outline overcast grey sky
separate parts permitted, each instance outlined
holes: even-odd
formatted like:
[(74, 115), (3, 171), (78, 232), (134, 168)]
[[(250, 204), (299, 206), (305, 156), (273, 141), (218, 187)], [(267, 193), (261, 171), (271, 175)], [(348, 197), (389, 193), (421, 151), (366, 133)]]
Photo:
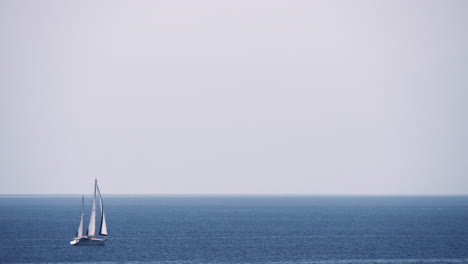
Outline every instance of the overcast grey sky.
[(256, 0), (216, 1), (126, 1), (0, 0), (0, 193), (91, 193), (94, 176), (98, 178), (103, 193), (136, 193), (171, 194), (184, 193), (226, 194), (468, 194), (467, 94), (468, 78), (468, 1), (293, 1)]

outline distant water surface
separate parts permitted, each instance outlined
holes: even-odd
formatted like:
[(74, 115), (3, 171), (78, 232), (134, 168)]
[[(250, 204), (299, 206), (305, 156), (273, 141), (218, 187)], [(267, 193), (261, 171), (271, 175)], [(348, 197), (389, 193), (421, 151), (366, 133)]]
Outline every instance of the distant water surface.
[[(109, 235), (109, 241), (103, 246), (69, 246), (69, 240), (75, 235), (81, 211), (81, 199), (77, 196), (0, 196), (0, 263), (302, 263), (344, 264), (365, 263), (468, 263), (468, 197), (464, 196), (236, 196), (104, 196)], [(88, 217), (91, 201), (89, 196), (86, 202)]]

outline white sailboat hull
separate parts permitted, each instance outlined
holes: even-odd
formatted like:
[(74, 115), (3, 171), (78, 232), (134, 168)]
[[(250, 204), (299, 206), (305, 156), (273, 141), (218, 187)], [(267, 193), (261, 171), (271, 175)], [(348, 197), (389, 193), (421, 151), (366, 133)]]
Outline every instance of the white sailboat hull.
[(103, 245), (106, 240), (107, 242), (107, 239), (103, 238), (96, 238), (94, 237), (90, 238), (86, 237), (83, 237), (79, 238), (75, 238), (71, 241), (70, 242), (71, 245)]

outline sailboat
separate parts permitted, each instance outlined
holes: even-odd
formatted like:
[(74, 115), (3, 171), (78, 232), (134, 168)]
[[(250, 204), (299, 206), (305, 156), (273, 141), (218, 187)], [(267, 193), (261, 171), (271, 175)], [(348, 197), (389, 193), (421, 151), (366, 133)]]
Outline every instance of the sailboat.
[[(99, 199), (101, 218), (99, 232), (99, 236), (107, 236), (107, 226), (106, 221), (103, 204), (102, 196), (97, 183), (97, 180), (95, 180), (94, 192), (94, 196), (88, 229), (86, 235), (83, 235), (84, 215), (84, 195), (82, 198), (82, 208), (81, 219), (76, 236), (70, 242), (71, 245), (100, 245), (104, 243), (108, 239), (101, 237), (96, 237), (96, 200)], [(97, 198), (97, 193), (99, 195)]]

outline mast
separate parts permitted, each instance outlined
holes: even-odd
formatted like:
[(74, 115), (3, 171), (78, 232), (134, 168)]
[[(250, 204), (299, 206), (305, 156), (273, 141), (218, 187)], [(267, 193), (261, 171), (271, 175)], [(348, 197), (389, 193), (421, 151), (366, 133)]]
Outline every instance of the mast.
[(101, 213), (101, 222), (99, 234), (103, 236), (107, 236), (107, 227), (104, 210), (103, 203), (103, 201), (101, 193), (99, 188), (97, 185), (97, 190), (99, 194), (100, 205)]
[(97, 179), (95, 179), (94, 194), (93, 202), (92, 206), (92, 210), (89, 223), (87, 235), (90, 236), (95, 236), (96, 217), (96, 195), (97, 183)]
[(82, 197), (82, 211), (80, 224), (77, 232), (77, 238), (81, 238), (83, 235), (83, 231), (84, 209), (84, 194)]

